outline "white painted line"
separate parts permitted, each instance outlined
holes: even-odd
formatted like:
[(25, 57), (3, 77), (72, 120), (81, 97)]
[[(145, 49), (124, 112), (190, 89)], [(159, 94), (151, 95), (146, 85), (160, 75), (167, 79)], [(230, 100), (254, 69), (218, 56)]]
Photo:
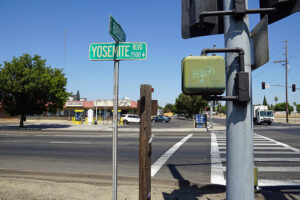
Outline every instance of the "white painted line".
[[(265, 143), (255, 144), (254, 142), (254, 146), (281, 146), (283, 145), (275, 144)], [(226, 143), (219, 143), (219, 145), (224, 146), (226, 146)]]
[(258, 167), (258, 172), (300, 172), (300, 167)]
[[(300, 154), (300, 152), (284, 152), (278, 151), (280, 152), (270, 151), (254, 151), (254, 154), (271, 154), (286, 155), (284, 154), (296, 155)], [(220, 151), (220, 154), (226, 154), (226, 151)]]
[(295, 185), (299, 186), (300, 184), (300, 180), (276, 180), (262, 179), (258, 179), (258, 186), (297, 186)]
[[(300, 172), (300, 167), (256, 167), (258, 168), (258, 172)], [(226, 167), (223, 167), (223, 170), (226, 171)]]
[(8, 141), (0, 141), (0, 143), (17, 143), (17, 141), (15, 140), (11, 141), (7, 140)]
[[(300, 158), (254, 158), (254, 162), (300, 162)], [(226, 158), (221, 158), (222, 162), (225, 162), (226, 160)]]
[(268, 140), (277, 144), (278, 145), (284, 146), (285, 147), (295, 152), (299, 152), (300, 154), (300, 150), (296, 148), (292, 147), (291, 146), (284, 143), (279, 142), (270, 138), (266, 137), (256, 134), (254, 134), (260, 137)]
[(225, 185), (226, 183), (223, 172), (223, 168), (221, 159), (219, 151), (218, 144), (216, 136), (216, 134), (212, 132), (211, 135), (211, 177), (210, 182), (214, 184), (218, 184)]
[[(33, 137), (70, 137), (75, 138), (73, 137), (78, 138), (111, 138), (112, 136), (111, 134), (97, 135), (73, 135), (75, 134), (71, 135), (72, 134), (68, 135), (58, 135), (54, 134), (52, 135), (48, 134), (50, 135), (33, 135)], [(117, 137), (139, 137), (139, 135), (137, 134), (121, 134)]]
[(155, 175), (166, 162), (172, 155), (174, 153), (178, 150), (180, 146), (184, 144), (189, 138), (193, 136), (193, 134), (189, 134), (180, 141), (177, 143), (167, 151), (153, 164), (152, 163), (151, 170), (151, 175), (152, 177), (155, 176)]
[[(284, 147), (254, 147), (254, 150), (290, 150)], [(223, 150), (227, 148), (225, 147), (219, 147), (219, 150)]]
[(63, 142), (57, 141), (53, 141), (48, 143), (55, 144), (93, 144), (90, 142)]

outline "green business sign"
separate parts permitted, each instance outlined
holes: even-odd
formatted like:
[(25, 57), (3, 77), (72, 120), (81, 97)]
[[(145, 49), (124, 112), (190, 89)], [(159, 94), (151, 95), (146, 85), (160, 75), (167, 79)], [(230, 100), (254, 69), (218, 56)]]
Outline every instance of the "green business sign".
[[(147, 56), (147, 44), (143, 42), (128, 42), (124, 43), (94, 43), (90, 44), (89, 51), (89, 59), (92, 60), (145, 60)], [(116, 51), (117, 49), (117, 54), (115, 53)]]
[(111, 15), (110, 17), (109, 28), (109, 32), (112, 37), (117, 41), (115, 42), (125, 42), (126, 40), (126, 35), (121, 26), (116, 21)]

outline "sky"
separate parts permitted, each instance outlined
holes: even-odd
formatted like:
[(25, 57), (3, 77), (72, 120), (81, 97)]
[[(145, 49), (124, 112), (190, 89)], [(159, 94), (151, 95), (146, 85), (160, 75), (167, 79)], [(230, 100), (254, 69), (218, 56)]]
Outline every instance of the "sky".
[[(120, 61), (119, 82), (119, 98), (128, 97), (136, 102), (140, 98), (140, 84), (150, 84), (155, 89), (151, 99), (157, 99), (160, 106), (170, 103), (174, 104), (176, 99), (181, 92), (181, 60), (188, 55), (200, 55), (202, 48), (210, 48), (214, 46), (224, 48), (224, 34), (185, 39), (181, 38), (181, 0), (153, 0), (149, 1), (139, 0), (88, 0), (82, 1), (62, 0), (0, 0), (0, 64), (27, 53), (32, 56), (36, 54), (47, 60), (47, 66), (62, 68), (67, 78), (67, 91), (75, 94), (79, 89), (81, 97), (85, 97), (89, 100), (113, 98), (113, 77), (114, 61), (89, 61), (89, 44), (94, 43), (109, 43), (114, 41), (109, 32), (109, 18), (111, 14), (126, 32), (126, 42), (147, 42), (147, 60)], [(300, 81), (298, 77), (300, 73), (300, 28), (299, 24), (300, 13), (296, 13), (288, 17), (269, 25), (269, 40), (270, 62), (252, 72), (253, 104), (262, 104), (265, 95), (269, 104), (275, 104), (274, 97), (278, 97), (278, 103), (285, 102), (285, 87), (273, 86), (263, 91), (261, 87), (261, 81), (273, 85), (285, 85), (285, 70), (284, 66), (273, 61), (285, 59), (285, 40), (288, 40), (288, 60), (289, 64), (288, 77), (288, 85), (296, 84), (296, 88), (300, 88)], [(300, 105), (300, 90), (293, 92), (289, 89), (288, 94), (290, 105), (294, 102)], [(259, 14), (252, 14), (249, 19), (250, 31), (259, 21)], [(249, 9), (259, 8), (259, 0), (250, 0)]]

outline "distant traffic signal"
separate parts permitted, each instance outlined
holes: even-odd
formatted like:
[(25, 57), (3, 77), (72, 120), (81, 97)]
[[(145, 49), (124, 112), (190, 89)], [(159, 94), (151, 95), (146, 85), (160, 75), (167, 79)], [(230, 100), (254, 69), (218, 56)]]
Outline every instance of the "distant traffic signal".
[(264, 91), (265, 87), (265, 82), (262, 82), (262, 88)]
[(296, 90), (296, 85), (294, 84), (292, 84), (292, 92), (295, 92)]

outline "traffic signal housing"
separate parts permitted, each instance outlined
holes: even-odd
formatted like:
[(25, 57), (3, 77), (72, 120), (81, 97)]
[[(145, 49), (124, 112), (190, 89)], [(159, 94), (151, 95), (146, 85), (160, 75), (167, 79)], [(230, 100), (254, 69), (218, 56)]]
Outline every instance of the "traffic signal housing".
[(292, 92), (295, 92), (296, 90), (296, 85), (294, 84), (292, 84)]
[(262, 88), (264, 91), (265, 87), (265, 82), (262, 82)]
[(200, 24), (200, 14), (204, 12), (215, 11), (223, 11), (223, 0), (182, 0), (182, 16), (181, 20), (182, 26), (181, 30), (183, 39), (186, 39), (194, 37), (210, 35), (219, 34), (224, 34), (224, 27), (223, 16), (211, 16), (205, 17), (202, 24)]
[[(275, 8), (275, 12), (268, 13), (268, 24), (274, 23), (275, 22), (292, 14), (300, 11), (300, 0), (260, 0), (260, 8)], [(266, 14), (266, 13), (262, 13), (260, 16), (261, 20)]]

